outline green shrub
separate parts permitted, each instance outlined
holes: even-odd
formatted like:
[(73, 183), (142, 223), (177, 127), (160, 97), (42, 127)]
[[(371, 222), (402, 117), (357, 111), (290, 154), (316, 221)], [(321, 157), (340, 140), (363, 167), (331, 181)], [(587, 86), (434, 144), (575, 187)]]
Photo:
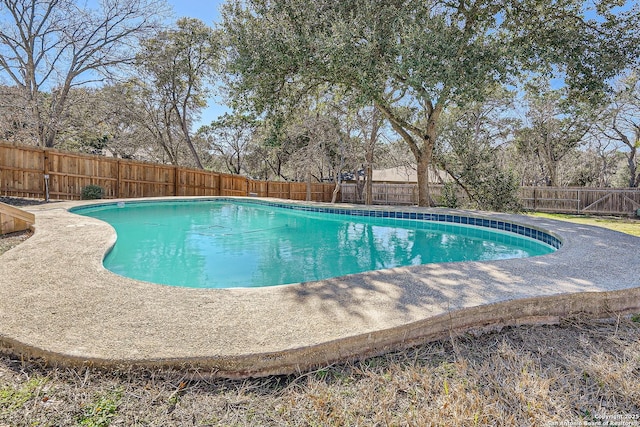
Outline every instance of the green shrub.
[(83, 188), (81, 194), (81, 200), (93, 200), (102, 198), (104, 193), (103, 188), (97, 185), (88, 185)]
[(459, 207), (460, 205), (457, 194), (457, 189), (456, 185), (450, 182), (448, 182), (443, 185), (440, 201), (441, 205), (445, 207), (454, 209)]

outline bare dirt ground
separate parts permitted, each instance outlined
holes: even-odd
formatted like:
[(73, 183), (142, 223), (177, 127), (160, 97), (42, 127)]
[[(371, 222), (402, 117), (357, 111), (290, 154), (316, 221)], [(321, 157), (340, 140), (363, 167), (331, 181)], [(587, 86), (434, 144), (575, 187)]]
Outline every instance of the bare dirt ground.
[(36, 199), (20, 198), (12, 197), (0, 196), (0, 202), (19, 207), (24, 206), (29, 206), (42, 204), (49, 203), (47, 201)]
[[(47, 361), (23, 359), (0, 347), (0, 426), (339, 426), (615, 426), (640, 427), (640, 316), (612, 316), (604, 321), (579, 317), (564, 319), (559, 325), (514, 327), (478, 336), (466, 335), (424, 344), (410, 349), (360, 361), (334, 365), (292, 376), (276, 376), (238, 381), (206, 378), (191, 370), (156, 371), (124, 367), (113, 370), (48, 366)], [(0, 253), (28, 238), (28, 232), (0, 238)], [(637, 270), (630, 267), (630, 274), (637, 274)]]
[(11, 233), (1, 236), (0, 241), (0, 255), (13, 247), (27, 239), (32, 235), (32, 231), (25, 231), (21, 232)]

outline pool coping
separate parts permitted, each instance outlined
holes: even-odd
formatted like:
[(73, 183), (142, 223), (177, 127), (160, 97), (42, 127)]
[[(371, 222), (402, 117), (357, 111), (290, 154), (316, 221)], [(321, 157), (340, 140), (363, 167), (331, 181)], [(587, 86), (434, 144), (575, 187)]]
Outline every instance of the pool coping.
[[(151, 284), (114, 275), (102, 266), (102, 258), (116, 240), (112, 227), (102, 221), (70, 213), (67, 209), (97, 202), (60, 202), (26, 208), (37, 217), (33, 237), (0, 256), (0, 344), (13, 353), (45, 358), (49, 363), (66, 365), (174, 367), (188, 367), (217, 376), (233, 378), (294, 373), (344, 360), (366, 357), (448, 336), (512, 325), (557, 322), (560, 318), (581, 313), (600, 318), (640, 311), (640, 238), (596, 227), (527, 216), (431, 208), (371, 206), (301, 202), (273, 199), (237, 198), (333, 209), (364, 209), (368, 212), (402, 212), (470, 217), (517, 224), (548, 233), (563, 242), (559, 250), (552, 254), (524, 259), (434, 264), (389, 269), (300, 284), (258, 288), (234, 289), (192, 289)], [(199, 200), (213, 197), (178, 197), (143, 200)], [(107, 202), (135, 201), (139, 199), (108, 200)]]

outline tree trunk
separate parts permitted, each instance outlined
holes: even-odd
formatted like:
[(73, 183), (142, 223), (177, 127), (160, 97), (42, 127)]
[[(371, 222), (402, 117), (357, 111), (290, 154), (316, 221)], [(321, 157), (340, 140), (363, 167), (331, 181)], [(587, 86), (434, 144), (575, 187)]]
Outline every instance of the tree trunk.
[(365, 196), (364, 201), (366, 205), (373, 205), (372, 176), (373, 176), (372, 171), (372, 165), (368, 162), (365, 168)]
[(53, 148), (55, 144), (55, 138), (57, 133), (55, 130), (49, 129), (44, 131), (44, 133), (45, 147), (49, 148)]
[(365, 156), (365, 192), (364, 203), (367, 205), (373, 205), (373, 193), (372, 189), (373, 179), (373, 171), (374, 153), (380, 130), (383, 123), (383, 114), (378, 108), (374, 108), (372, 112), (371, 121), (371, 128), (367, 142)]
[(363, 190), (365, 186), (366, 182), (366, 176), (364, 181), (361, 180), (359, 175), (356, 170), (355, 179), (356, 177), (356, 197), (354, 202), (357, 203), (362, 200), (366, 200), (365, 199), (363, 195)]
[(557, 163), (550, 161), (548, 168), (549, 173), (548, 186), (552, 187), (556, 187), (559, 186), (558, 183), (557, 171), (558, 167)]
[(426, 132), (422, 136), (421, 147), (417, 150), (413, 150), (413, 153), (416, 158), (417, 166), (418, 194), (418, 206), (423, 207), (427, 207), (434, 206), (430, 193), (429, 175), (428, 170), (432, 163), (433, 157), (433, 152), (437, 135), (436, 128), (436, 124), (442, 110), (442, 106), (438, 106), (431, 112), (426, 128)]
[(177, 116), (188, 147), (191, 153), (196, 165), (200, 169), (204, 169), (196, 149), (191, 138), (189, 129), (188, 122), (186, 115), (186, 105), (183, 109), (182, 114), (176, 105), (174, 108)]
[(637, 172), (636, 158), (637, 150), (635, 147), (631, 147), (630, 153), (627, 157), (628, 164), (628, 168), (630, 173), (629, 181), (629, 185), (631, 188), (640, 186), (640, 176)]
[(436, 127), (444, 107), (440, 102), (434, 106), (429, 102), (429, 106), (426, 112), (427, 120), (425, 128), (420, 128), (398, 117), (386, 106), (380, 104), (376, 104), (376, 108), (380, 109), (381, 111), (389, 121), (392, 127), (403, 139), (407, 143), (415, 158), (417, 164), (418, 206), (425, 207), (433, 205), (430, 195), (429, 181), (428, 176), (428, 168), (431, 163), (433, 151), (436, 142), (437, 134)]
[(197, 168), (202, 169), (204, 169), (198, 154), (194, 146), (191, 138), (189, 134), (188, 130), (185, 131), (185, 138), (188, 146), (196, 164)]
[(365, 205), (369, 205), (373, 204), (372, 180), (374, 149), (375, 140), (372, 133), (372, 138), (369, 142), (365, 156), (366, 163), (365, 168), (365, 194), (364, 201)]
[(417, 172), (418, 194), (418, 206), (424, 207), (428, 206), (432, 206), (432, 201), (430, 196), (430, 192), (428, 168), (431, 162), (432, 147), (424, 146), (425, 149), (421, 151), (420, 155), (417, 159)]
[(338, 179), (336, 182), (336, 185), (333, 191), (332, 196), (331, 203), (334, 204), (336, 203), (338, 194), (340, 190), (341, 186), (341, 183)]

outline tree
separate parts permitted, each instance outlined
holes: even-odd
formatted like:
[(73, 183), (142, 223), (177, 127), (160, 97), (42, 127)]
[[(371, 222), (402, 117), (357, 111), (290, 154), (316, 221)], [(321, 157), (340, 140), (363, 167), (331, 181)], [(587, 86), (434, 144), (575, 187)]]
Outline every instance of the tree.
[(527, 106), (526, 118), (529, 124), (518, 131), (518, 146), (521, 152), (532, 154), (539, 162), (539, 166), (543, 173), (546, 185), (555, 187), (561, 184), (558, 178), (558, 168), (562, 160), (568, 155), (573, 152), (583, 143), (583, 139), (589, 130), (594, 119), (593, 111), (589, 106), (571, 102), (566, 96), (566, 89), (552, 90), (548, 82), (535, 86), (530, 86), (526, 98)]
[(347, 146), (350, 141), (348, 133), (343, 130), (340, 122), (341, 112), (335, 109), (329, 111), (317, 106), (301, 112), (296, 117), (290, 119), (284, 130), (284, 134), (292, 154), (286, 166), (292, 170), (292, 176), (299, 181), (306, 180), (309, 184), (313, 178), (316, 182), (331, 181), (339, 181), (339, 176), (345, 165), (347, 153)]
[(24, 143), (30, 141), (37, 141), (37, 136), (35, 130), (30, 119), (30, 108), (21, 91), (17, 87), (0, 85), (0, 139), (8, 141)]
[(156, 28), (167, 9), (164, 0), (100, 0), (98, 9), (90, 9), (85, 3), (71, 0), (1, 0), (0, 6), (0, 74), (20, 88), (29, 104), (34, 127), (37, 131), (38, 143), (43, 146), (52, 147), (60, 127), (60, 120), (66, 110), (70, 89), (100, 79), (102, 75), (116, 66), (132, 62), (137, 40)]
[(105, 129), (108, 135), (106, 151), (116, 157), (128, 159), (138, 158), (163, 162), (162, 147), (157, 141), (156, 132), (149, 131), (156, 128), (149, 122), (149, 118), (145, 107), (149, 106), (147, 98), (140, 98), (141, 92), (136, 90), (138, 86), (130, 82), (123, 82), (102, 87), (98, 93), (102, 115), (100, 119), (99, 126)]
[[(438, 124), (447, 106), (482, 100), (486, 88), (498, 82), (509, 82), (523, 70), (544, 70), (558, 68), (576, 91), (600, 89), (604, 78), (614, 75), (629, 62), (638, 49), (629, 33), (639, 18), (631, 13), (622, 18), (609, 12), (617, 2), (601, 1), (597, 6), (600, 17), (586, 19), (581, 1), (571, 0), (561, 3), (543, 0), (512, 1), (474, 0), (460, 2), (364, 0), (333, 1), (277, 0), (266, 2), (259, 0), (233, 0), (223, 8), (223, 25), (227, 34), (229, 84), (237, 104), (250, 104), (258, 113), (287, 107), (302, 98), (303, 94), (327, 85), (334, 91), (339, 88), (354, 95), (364, 105), (374, 104), (411, 150), (417, 163), (419, 206), (431, 204), (427, 172), (438, 136)], [(548, 31), (538, 31), (539, 20)]]
[[(441, 121), (440, 139), (435, 152), (436, 161), (449, 175), (458, 187), (463, 189), (475, 208), (496, 211), (517, 211), (521, 208), (518, 196), (518, 180), (512, 169), (501, 167), (500, 158), (504, 156), (502, 151), (509, 143), (517, 120), (505, 113), (513, 108), (513, 94), (497, 89), (483, 102), (477, 102), (467, 105), (463, 108), (450, 108)], [(448, 202), (457, 205), (456, 189), (447, 184), (444, 195), (449, 198)]]
[(605, 111), (605, 124), (599, 126), (601, 133), (611, 140), (621, 143), (629, 150), (625, 153), (628, 172), (628, 187), (640, 187), (640, 168), (638, 165), (638, 153), (640, 149), (640, 79), (637, 73), (633, 73), (623, 79), (617, 89), (612, 95), (610, 104)]
[(100, 95), (101, 90), (94, 88), (73, 88), (68, 95), (68, 107), (60, 122), (60, 129), (57, 135), (57, 145), (59, 149), (94, 154), (103, 154), (109, 142), (110, 134), (104, 119), (108, 116), (108, 105)]
[[(184, 159), (188, 158), (183, 152), (183, 145), (182, 131), (173, 114), (170, 106), (165, 102), (164, 98), (145, 82), (139, 79), (133, 79), (111, 87), (112, 105), (118, 108), (113, 113), (113, 118), (116, 125), (125, 127), (127, 133), (131, 133), (144, 138), (139, 138), (133, 152), (143, 153), (144, 160), (156, 160), (162, 163), (170, 163), (174, 165), (180, 165), (185, 163)], [(117, 153), (120, 148), (112, 147)], [(128, 150), (126, 152), (131, 154), (132, 152)]]
[(148, 129), (149, 119), (144, 109), (148, 104), (143, 103), (143, 93), (133, 90), (138, 87), (128, 82), (106, 85), (99, 88), (78, 88), (70, 91), (68, 108), (61, 121), (61, 129), (57, 138), (57, 146), (67, 150), (104, 154), (127, 159), (138, 158), (149, 161), (163, 162), (163, 155), (155, 134)]
[(321, 97), (308, 96), (294, 109), (285, 114), (275, 115), (261, 121), (261, 125), (256, 131), (251, 157), (255, 159), (259, 153), (263, 173), (267, 168), (274, 174), (276, 179), (305, 181), (314, 180), (319, 182), (334, 181), (338, 191), (342, 180), (343, 173), (361, 167), (364, 156), (362, 149), (356, 115), (345, 98), (327, 92)]
[(209, 125), (201, 127), (197, 133), (207, 142), (209, 149), (222, 158), (229, 172), (233, 174), (241, 174), (245, 169), (244, 158), (253, 139), (255, 130), (258, 125), (257, 121), (253, 118), (249, 116), (238, 114), (233, 115), (226, 113), (221, 117)]
[(384, 120), (380, 111), (375, 108), (363, 108), (356, 112), (356, 121), (364, 147), (364, 168), (365, 172), (364, 179), (364, 201), (365, 205), (369, 205), (373, 204), (373, 169), (376, 150), (379, 146), (379, 140), (384, 124)]
[(168, 114), (174, 116), (182, 131), (184, 139), (198, 168), (203, 168), (200, 157), (193, 143), (190, 132), (192, 118), (206, 106), (206, 98), (209, 93), (209, 85), (213, 78), (219, 55), (217, 34), (199, 19), (183, 18), (177, 21), (177, 28), (163, 31), (154, 38), (143, 42), (143, 52), (139, 55), (138, 60), (147, 78), (151, 81), (150, 85), (159, 95)]
[[(290, 141), (285, 135), (285, 121), (283, 117), (275, 116), (263, 121), (260, 128), (261, 133), (258, 137), (261, 142), (255, 153), (262, 152), (261, 158), (273, 175), (275, 179), (280, 180), (289, 181), (290, 179), (285, 168), (285, 166), (291, 156)], [(269, 172), (266, 179), (268, 180)]]

